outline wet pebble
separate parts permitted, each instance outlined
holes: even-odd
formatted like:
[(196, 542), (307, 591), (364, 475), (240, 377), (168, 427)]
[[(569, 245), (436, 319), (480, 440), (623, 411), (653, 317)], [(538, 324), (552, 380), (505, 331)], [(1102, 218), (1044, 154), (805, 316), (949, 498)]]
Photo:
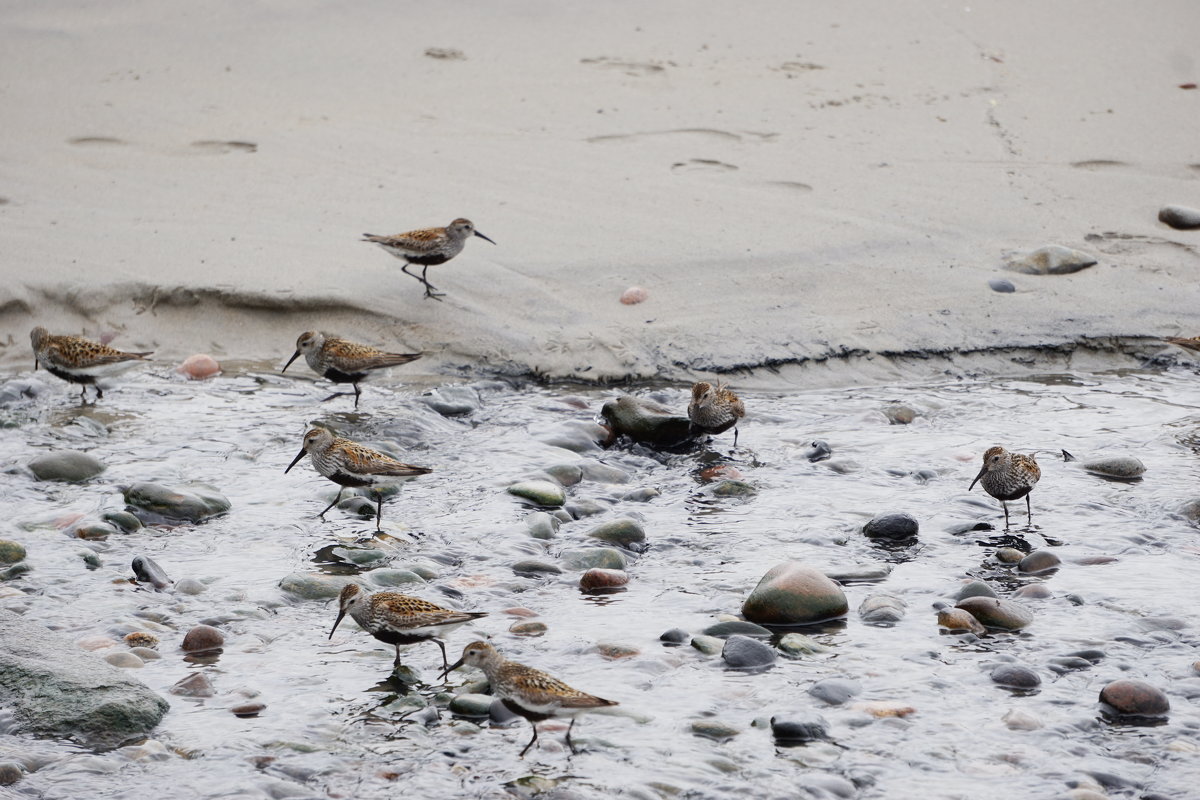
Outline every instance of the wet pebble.
[(610, 661), (636, 657), (642, 652), (635, 646), (618, 643), (606, 643), (597, 643), (597, 651), (602, 658)]
[(841, 705), (861, 693), (862, 687), (858, 681), (845, 678), (829, 678), (818, 681), (808, 688), (808, 693), (816, 698), (832, 705)]
[(630, 395), (624, 395), (604, 403), (601, 414), (615, 434), (627, 436), (636, 442), (642, 442), (652, 446), (667, 447), (678, 445), (691, 438), (689, 419), (655, 402)]
[(1140, 460), (1131, 456), (1114, 456), (1090, 460), (1082, 463), (1082, 468), (1090, 473), (1104, 477), (1122, 480), (1137, 480), (1146, 472), (1146, 468)]
[(988, 281), (988, 286), (994, 291), (1000, 293), (1014, 293), (1016, 289), (1015, 285), (1007, 279), (993, 278)]
[(157, 648), (159, 641), (158, 637), (151, 633), (143, 631), (135, 631), (125, 635), (122, 640), (132, 648), (148, 648), (152, 649)]
[(586, 570), (595, 568), (619, 570), (624, 570), (629, 565), (626, 557), (619, 549), (608, 547), (589, 547), (561, 551), (560, 558), (566, 567), (573, 570)]
[(1094, 665), (1089, 660), (1074, 656), (1062, 656), (1051, 658), (1047, 663), (1048, 668), (1058, 674), (1065, 674), (1069, 672), (1089, 669)]
[(1090, 255), (1081, 251), (1059, 245), (1047, 245), (1032, 251), (1005, 253), (1005, 268), (1021, 273), (1036, 275), (1067, 274), (1076, 272), (1096, 264), (1097, 260)]
[(801, 711), (797, 712), (779, 714), (771, 717), (770, 723), (774, 737), (781, 744), (801, 743), (827, 739), (829, 726), (827, 721), (820, 715), (812, 712)]
[(101, 519), (110, 524), (118, 528), (125, 533), (132, 533), (143, 528), (143, 524), (137, 517), (130, 513), (125, 511), (109, 511), (102, 514)]
[(842, 616), (849, 610), (842, 588), (818, 570), (802, 563), (793, 561), (778, 565), (767, 572), (742, 605), (742, 615), (749, 621), (763, 624), (788, 625), (809, 623)]
[(548, 627), (545, 623), (538, 621), (531, 621), (527, 622), (518, 622), (511, 625), (508, 630), (515, 635), (527, 637), (536, 637), (543, 636), (548, 631)]
[(628, 492), (622, 496), (623, 500), (635, 502), (646, 502), (660, 496), (661, 492), (657, 489), (649, 487), (643, 487)]
[(697, 650), (707, 655), (714, 655), (721, 653), (726, 643), (726, 641), (719, 638), (705, 635), (698, 635), (691, 638), (691, 646)]
[(236, 705), (230, 708), (231, 713), (238, 717), (243, 718), (255, 717), (262, 713), (266, 708), (265, 704), (261, 702), (253, 702)]
[(105, 522), (90, 520), (85, 520), (68, 528), (68, 532), (76, 538), (88, 541), (103, 541), (121, 532), (114, 526)]
[(956, 596), (957, 601), (972, 597), (980, 596), (985, 597), (996, 598), (997, 594), (986, 582), (979, 580), (972, 580), (962, 585)]
[(1018, 709), (1011, 709), (1002, 716), (1002, 720), (1008, 729), (1013, 730), (1030, 731), (1039, 729), (1044, 727), (1044, 723), (1035, 716), (1025, 711)]
[(832, 453), (831, 446), (825, 440), (814, 440), (804, 452), (804, 457), (811, 462), (817, 462), (826, 460), (830, 458)]
[(105, 655), (104, 659), (110, 664), (116, 667), (125, 669), (136, 668), (140, 668), (144, 666), (144, 661), (136, 655), (128, 651), (119, 651)]
[(743, 474), (737, 468), (727, 464), (719, 464), (703, 468), (698, 475), (703, 482), (711, 482), (721, 479), (727, 479), (736, 480), (742, 478)]
[(131, 567), (136, 579), (140, 582), (152, 585), (155, 589), (162, 590), (170, 586), (171, 582), (164, 569), (148, 556), (140, 555), (132, 560)]
[(301, 599), (318, 600), (336, 598), (343, 587), (356, 581), (353, 576), (339, 575), (332, 575), (320, 572), (310, 573), (292, 573), (282, 579), (279, 585), (282, 590)]
[(375, 502), (365, 496), (355, 495), (351, 495), (340, 501), (337, 505), (338, 509), (359, 517), (363, 519), (371, 519), (375, 516), (377, 507)]
[(630, 474), (619, 468), (591, 459), (586, 459), (580, 463), (583, 479), (593, 482), (611, 484), (621, 484), (629, 482), (631, 478)]
[(629, 581), (629, 577), (625, 570), (594, 568), (586, 571), (580, 578), (580, 588), (586, 591), (592, 591), (624, 587)]
[(163, 657), (156, 650), (141, 646), (133, 647), (128, 651), (135, 655), (143, 661), (159, 660)]
[(490, 716), (491, 705), (494, 699), (491, 695), (471, 693), (455, 695), (448, 705), (449, 711), (455, 715), (474, 718), (481, 718)]
[(938, 611), (937, 619), (939, 626), (945, 628), (951, 632), (968, 632), (978, 635), (986, 634), (986, 628), (972, 615), (968, 611), (958, 608), (943, 608)]
[(1023, 606), (1012, 601), (985, 597), (971, 597), (957, 602), (957, 608), (966, 610), (987, 627), (1008, 630), (1018, 630), (1027, 626), (1033, 622), (1033, 614)]
[(1053, 593), (1045, 584), (1039, 583), (1034, 583), (1020, 587), (1012, 593), (1012, 597), (1023, 599), (1045, 599), (1051, 597)]
[(531, 559), (515, 562), (512, 567), (514, 574), (536, 577), (540, 575), (555, 574), (560, 574), (564, 571), (558, 565)]
[(663, 643), (674, 645), (680, 645), (688, 643), (692, 637), (686, 630), (679, 628), (674, 628), (664, 632), (659, 638)]
[(482, 404), (478, 391), (470, 386), (443, 386), (421, 395), (418, 399), (439, 414), (445, 417), (457, 417), (469, 415), (480, 409)]
[(1175, 229), (1188, 230), (1200, 228), (1200, 210), (1184, 206), (1174, 205), (1168, 205), (1161, 208), (1158, 213), (1158, 220)]
[(558, 464), (545, 469), (544, 472), (552, 479), (564, 487), (573, 486), (579, 483), (583, 477), (583, 471), (579, 464)]
[(1020, 550), (1010, 547), (1003, 547), (998, 549), (994, 552), (994, 556), (999, 563), (1017, 564), (1024, 558), (1026, 554)]
[(828, 578), (841, 583), (874, 582), (883, 580), (889, 576), (894, 568), (891, 564), (877, 562), (869, 564), (838, 568), (827, 569), (823, 572)]
[(713, 496), (722, 497), (749, 497), (757, 494), (758, 490), (752, 485), (743, 481), (727, 479), (713, 485), (709, 491)]
[(540, 506), (551, 507), (563, 506), (566, 498), (563, 488), (559, 485), (546, 480), (532, 480), (519, 482), (511, 485), (507, 488), (508, 493), (520, 498), (530, 501)]
[(876, 625), (892, 625), (903, 619), (907, 606), (903, 600), (895, 596), (883, 594), (873, 594), (864, 599), (858, 609), (859, 616), (866, 623)]
[(648, 292), (644, 288), (636, 286), (632, 286), (623, 291), (620, 297), (620, 303), (627, 305), (631, 305), (638, 304), (645, 301), (648, 296)]
[(94, 457), (86, 453), (74, 450), (60, 450), (38, 456), (29, 461), (27, 466), (39, 480), (46, 481), (81, 482), (96, 476), (105, 470), (105, 465)]
[(564, 423), (539, 439), (545, 444), (577, 453), (597, 452), (601, 449), (599, 443), (605, 440), (609, 436), (609, 431), (601, 426), (594, 423), (574, 420)]
[(777, 656), (773, 648), (757, 639), (742, 635), (732, 635), (726, 639), (721, 654), (727, 666), (732, 669), (757, 669), (767, 667), (775, 663)]
[(911, 424), (918, 415), (917, 410), (909, 406), (901, 404), (893, 404), (883, 408), (882, 412), (890, 424), (895, 425), (904, 425)]
[(630, 518), (619, 518), (602, 524), (589, 531), (587, 535), (592, 538), (627, 549), (637, 550), (646, 540), (645, 531), (637, 521)]
[(741, 733), (741, 729), (735, 726), (715, 720), (698, 720), (691, 723), (691, 732), (697, 736), (721, 742), (730, 740)]
[(591, 516), (602, 514), (609, 510), (610, 507), (595, 500), (585, 499), (580, 499), (568, 504), (564, 507), (573, 519), (579, 519)]
[(788, 633), (781, 638), (778, 644), (780, 650), (791, 656), (799, 656), (814, 655), (829, 652), (829, 648), (821, 644), (810, 637), (797, 633)]
[(178, 696), (207, 698), (215, 695), (215, 690), (208, 676), (203, 672), (195, 672), (179, 680), (170, 688), (169, 692)]
[(184, 651), (193, 653), (213, 651), (224, 646), (224, 635), (217, 629), (208, 625), (197, 625), (187, 632), (181, 646)]
[(704, 629), (702, 634), (722, 638), (726, 638), (733, 635), (741, 635), (759, 638), (769, 638), (773, 635), (769, 629), (753, 623), (737, 620), (717, 622)]
[(869, 538), (881, 538), (895, 540), (906, 540), (914, 538), (918, 535), (919, 524), (915, 517), (906, 513), (889, 513), (876, 516), (864, 526), (863, 533)]
[(213, 377), (221, 372), (220, 364), (209, 354), (195, 354), (188, 357), (178, 366), (176, 371), (190, 380), (202, 380)]
[(1018, 570), (1030, 574), (1038, 574), (1054, 570), (1061, 566), (1061, 560), (1058, 555), (1049, 550), (1039, 549), (1030, 553), (1018, 562)]
[(196, 522), (227, 512), (231, 506), (230, 501), (220, 493), (208, 487), (193, 486), (186, 489), (172, 489), (153, 483), (144, 482), (133, 485), (123, 490), (125, 501), (133, 509), (133, 513), (145, 522), (157, 522), (165, 520)]
[(1100, 700), (1121, 716), (1159, 717), (1168, 715), (1170, 705), (1167, 696), (1159, 689), (1143, 681), (1128, 679), (1120, 679), (1107, 684), (1100, 693)]
[(526, 516), (525, 521), (529, 534), (534, 538), (545, 540), (553, 538), (562, 523), (545, 511), (535, 511)]
[(24, 769), (21, 764), (15, 761), (0, 761), (0, 785), (11, 785), (16, 783), (21, 780), (24, 774)]
[(0, 539), (0, 564), (12, 564), (25, 560), (27, 553), (25, 547), (20, 543), (13, 541), (4, 539)]
[(994, 668), (990, 674), (991, 680), (998, 685), (1008, 688), (1027, 690), (1040, 686), (1041, 678), (1030, 668), (1014, 664), (1003, 664)]
[(188, 595), (197, 595), (203, 593), (207, 587), (201, 582), (192, 578), (184, 578), (176, 582), (173, 588), (178, 593)]

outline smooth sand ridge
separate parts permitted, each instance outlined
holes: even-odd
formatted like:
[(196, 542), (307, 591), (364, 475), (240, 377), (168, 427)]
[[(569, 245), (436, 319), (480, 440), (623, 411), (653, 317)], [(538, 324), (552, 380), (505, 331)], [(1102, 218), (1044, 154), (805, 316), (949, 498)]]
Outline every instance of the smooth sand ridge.
[[(949, 368), (1019, 369), (1037, 348), (1050, 348), (1074, 366), (1093, 348), (1143, 355), (1161, 348), (1147, 337), (1200, 334), (1200, 231), (1174, 231), (1155, 220), (1160, 205), (1200, 205), (1200, 92), (1178, 88), (1200, 77), (1200, 4), (1099, 2), (930, 4), (779, 2), (744, 9), (704, 0), (666, 3), (357, 4), (353, 10), (314, 2), (265, 5), (225, 2), (10, 3), (0, 10), (0, 197), (2, 364), (29, 369), (28, 329), (39, 323), (57, 332), (122, 331), (112, 344), (175, 358), (201, 350), (222, 357), (287, 359), (301, 330), (321, 328), (380, 345), (427, 352), (423, 370), (462, 366), (590, 379), (691, 375), (743, 366), (807, 364), (799, 374), (813, 383), (933, 375)], [(428, 272), (446, 302), (429, 301), (396, 260), (358, 237), (445, 223), (470, 217), (498, 246), (473, 238), (461, 256)], [(1030, 276), (1000, 270), (1002, 253), (1053, 243), (1084, 249), (1100, 263), (1072, 275)], [(631, 284), (647, 288), (647, 302), (626, 307), (617, 298)], [(1019, 291), (1001, 295), (987, 286), (994, 277), (1011, 279)], [(1017, 347), (984, 360), (956, 354)]]

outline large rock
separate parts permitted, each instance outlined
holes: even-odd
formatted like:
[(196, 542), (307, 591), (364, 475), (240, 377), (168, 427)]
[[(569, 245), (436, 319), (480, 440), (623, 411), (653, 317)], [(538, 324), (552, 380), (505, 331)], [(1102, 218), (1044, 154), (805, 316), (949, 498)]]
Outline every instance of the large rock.
[(627, 436), (635, 441), (654, 446), (667, 447), (679, 445), (690, 439), (690, 420), (654, 402), (627, 394), (603, 404), (601, 415), (611, 428), (614, 434)]
[(0, 609), (0, 704), (13, 712), (16, 732), (74, 740), (94, 749), (111, 749), (130, 739), (145, 736), (158, 724), (169, 708), (168, 702), (128, 674), (106, 663), (95, 655), (78, 649), (70, 638), (7, 610)]
[(956, 607), (967, 611), (986, 627), (1005, 630), (1018, 630), (1027, 626), (1033, 622), (1033, 615), (1026, 607), (1013, 601), (982, 596), (974, 596), (958, 601)]
[(1005, 267), (1011, 270), (1032, 275), (1066, 274), (1076, 272), (1096, 264), (1098, 259), (1081, 251), (1059, 245), (1048, 245), (1029, 252), (1011, 252), (1005, 254)]
[(131, 508), (133, 513), (144, 522), (198, 522), (229, 511), (231, 504), (229, 500), (211, 487), (197, 485), (182, 489), (172, 489), (153, 483), (144, 482), (135, 484), (123, 490), (125, 501)]
[(1105, 685), (1100, 694), (1100, 700), (1119, 715), (1145, 717), (1159, 717), (1166, 716), (1171, 708), (1168, 698), (1160, 689), (1142, 681), (1129, 679), (1120, 679)]
[(915, 517), (906, 513), (890, 513), (876, 516), (864, 526), (863, 533), (869, 538), (881, 538), (895, 540), (907, 540), (917, 537), (919, 530), (919, 524)]
[(85, 481), (103, 472), (105, 467), (101, 462), (89, 454), (73, 450), (61, 450), (37, 456), (28, 463), (29, 468), (39, 480), (47, 480), (74, 482)]
[(848, 611), (847, 600), (839, 585), (818, 570), (799, 562), (785, 562), (767, 572), (744, 603), (742, 613), (747, 620), (766, 625), (791, 625), (811, 623), (842, 616)]

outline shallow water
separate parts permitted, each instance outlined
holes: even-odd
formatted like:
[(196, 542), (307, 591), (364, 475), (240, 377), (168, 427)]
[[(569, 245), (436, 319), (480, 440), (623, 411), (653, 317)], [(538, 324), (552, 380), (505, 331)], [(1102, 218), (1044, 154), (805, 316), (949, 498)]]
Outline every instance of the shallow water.
[[(1190, 796), (1199, 777), (1195, 590), (1200, 574), (1197, 528), (1175, 512), (1200, 494), (1200, 381), (1185, 369), (803, 392), (743, 394), (749, 412), (736, 450), (728, 434), (693, 452), (661, 454), (636, 447), (582, 453), (628, 473), (626, 484), (581, 483), (567, 489), (569, 503), (595, 499), (604, 513), (563, 524), (554, 540), (533, 539), (523, 521), (529, 510), (503, 491), (510, 482), (582, 456), (540, 441), (589, 424), (613, 390), (479, 383), (465, 388), (479, 406), (467, 415), (445, 418), (422, 401), (420, 388), (366, 388), (359, 414), (346, 397), (321, 405), (329, 387), (272, 373), (264, 364), (199, 384), (142, 372), (110, 390), (98, 405), (84, 407), (57, 381), (32, 400), (0, 410), (0, 444), (10, 465), (52, 448), (87, 449), (109, 468), (84, 486), (37, 483), (17, 469), (0, 473), (0, 537), (24, 542), (34, 571), (0, 586), (0, 602), (80, 638), (160, 625), (161, 658), (135, 673), (173, 704), (150, 745), (96, 755), (63, 743), (0, 734), (0, 759), (31, 756), (41, 766), (8, 790), (30, 797), (264, 797), (521, 796), (669, 798), (836, 797), (852, 783), (854, 797), (1042, 797), (1099, 779), (1112, 796)], [(516, 759), (530, 734), (525, 722), (504, 729), (423, 710), (438, 689), (388, 682), (392, 651), (346, 620), (329, 641), (335, 602), (294, 600), (277, 588), (281, 578), (298, 571), (354, 572), (352, 565), (328, 560), (331, 545), (385, 549), (387, 566), (432, 568), (439, 576), (409, 592), (492, 615), (449, 636), (449, 652), (485, 635), (505, 654), (621, 704), (621, 714), (588, 714), (574, 729), (583, 751), (572, 758), (551, 724), (525, 760)], [(789, 558), (832, 569), (886, 562), (895, 568), (885, 580), (847, 585), (848, 619), (804, 631), (830, 650), (753, 674), (734, 672), (691, 647), (665, 648), (657, 638), (670, 627), (699, 632), (723, 614), (735, 614), (764, 571)], [(304, 462), (285, 475), (307, 425), (315, 420), (437, 471), (407, 484), (384, 507), (384, 536), (371, 540), (374, 525), (338, 509), (314, 519), (336, 490)], [(72, 539), (61, 530), (71, 516), (124, 507), (117, 485), (141, 481), (211, 484), (232, 499), (232, 513), (199, 525), (151, 528), (98, 543)], [(515, 576), (510, 565), (529, 557), (554, 562), (560, 549), (586, 544), (586, 530), (617, 516), (636, 516), (648, 532), (649, 550), (631, 558), (629, 590), (604, 596), (580, 593), (577, 571), (541, 579)], [(1023, 633), (975, 637), (938, 632), (933, 606), (971, 577), (988, 579), (1003, 594), (1025, 583), (1046, 583), (1051, 598), (1024, 601), (1037, 618)], [(978, 521), (1004, 526), (999, 504), (969, 486), (985, 448), (996, 443), (1039, 455), (1044, 477), (1033, 494), (1033, 525), (1026, 527), (1023, 503), (1012, 503), (1013, 529), (954, 533)], [(1096, 700), (1101, 687), (1118, 676), (1143, 679), (1167, 691), (1173, 709), (1165, 725), (1131, 727), (1103, 720)], [(777, 748), (766, 723), (773, 714), (809, 709), (829, 720), (832, 742)], [(1020, 577), (990, 557), (997, 545), (1052, 546), (1065, 564), (1051, 576)], [(1134, 454), (1148, 467), (1144, 481), (1110, 482), (1062, 461), (1061, 448), (1080, 456)], [(859, 533), (871, 515), (906, 510), (921, 521), (917, 544), (882, 548)], [(138, 554), (154, 558), (173, 579), (196, 578), (207, 585), (200, 595), (148, 591), (125, 581)], [(178, 647), (184, 632), (203, 620), (220, 625), (228, 641), (219, 657), (189, 660)], [(749, 498), (715, 497), (698, 472), (714, 462), (732, 464), (759, 493)], [(855, 612), (865, 597), (882, 592), (905, 600), (908, 614), (892, 628), (866, 625)], [(1038, 692), (1020, 695), (993, 685), (987, 673), (1005, 659), (1033, 667), (1044, 680)], [(815, 680), (841, 676), (860, 681), (863, 692), (845, 706), (830, 706), (806, 693)], [(207, 672), (218, 693), (206, 701), (167, 694), (173, 684), (195, 670)], [(1106, 653), (1094, 667), (1056, 675), (1048, 660), (1091, 647)], [(434, 684), (441, 661), (435, 645), (408, 648), (404, 662)], [(533, 639), (508, 633), (514, 606), (532, 609), (550, 630)], [(906, 718), (876, 718), (854, 704), (881, 700), (915, 708)], [(740, 731), (725, 742), (696, 736), (691, 725), (716, 720)], [(911, 425), (889, 425), (880, 409), (899, 401), (921, 412)], [(1041, 721), (1037, 731), (1010, 730), (1000, 718), (1015, 708)], [(683, 387), (634, 390), (683, 410)], [(598, 642), (629, 645), (640, 654), (610, 661), (596, 651)], [(831, 444), (833, 459), (811, 464), (803, 454), (814, 438)], [(228, 710), (251, 697), (268, 707), (257, 718), (237, 718)], [(619, 499), (639, 486), (662, 492), (646, 503)], [(89, 571), (79, 554), (96, 549), (104, 565)], [(453, 689), (481, 677), (466, 669), (449, 679)]]

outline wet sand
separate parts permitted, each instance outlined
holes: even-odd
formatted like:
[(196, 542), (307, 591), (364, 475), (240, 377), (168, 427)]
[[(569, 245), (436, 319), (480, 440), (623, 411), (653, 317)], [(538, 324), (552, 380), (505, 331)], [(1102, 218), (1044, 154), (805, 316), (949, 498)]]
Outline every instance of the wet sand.
[[(1200, 333), (1200, 233), (1171, 230), (1155, 218), (1164, 203), (1200, 206), (1200, 153), (1194, 132), (1200, 93), (1178, 87), (1199, 77), (1195, 39), (1200, 7), (1182, 0), (1145, 7), (1118, 2), (1037, 4), (773, 3), (749, 15), (716, 2), (588, 5), (527, 2), (460, 6), (367, 3), (348, 10), (313, 2), (267, 7), (220, 1), (200, 11), (184, 3), (16, 3), (2, 11), (0, 125), (1, 365), (24, 366), (34, 323), (62, 332), (119, 333), (113, 344), (172, 358), (206, 350), (221, 358), (286, 358), (299, 331), (320, 327), (377, 344), (427, 351), (421, 368), (440, 375), (458, 369), (593, 380), (688, 376), (766, 365), (749, 382), (835, 384), (1136, 363), (1162, 349), (1153, 337)], [(473, 239), (462, 256), (429, 272), (446, 302), (427, 301), (396, 260), (358, 237), (446, 223), (466, 215), (499, 245)], [(1001, 270), (1002, 254), (1054, 243), (1087, 250), (1099, 264), (1073, 275), (1027, 276)], [(617, 297), (632, 284), (648, 289), (648, 301), (627, 307)], [(1018, 291), (1003, 295), (987, 287), (990, 278), (1010, 279)]]

